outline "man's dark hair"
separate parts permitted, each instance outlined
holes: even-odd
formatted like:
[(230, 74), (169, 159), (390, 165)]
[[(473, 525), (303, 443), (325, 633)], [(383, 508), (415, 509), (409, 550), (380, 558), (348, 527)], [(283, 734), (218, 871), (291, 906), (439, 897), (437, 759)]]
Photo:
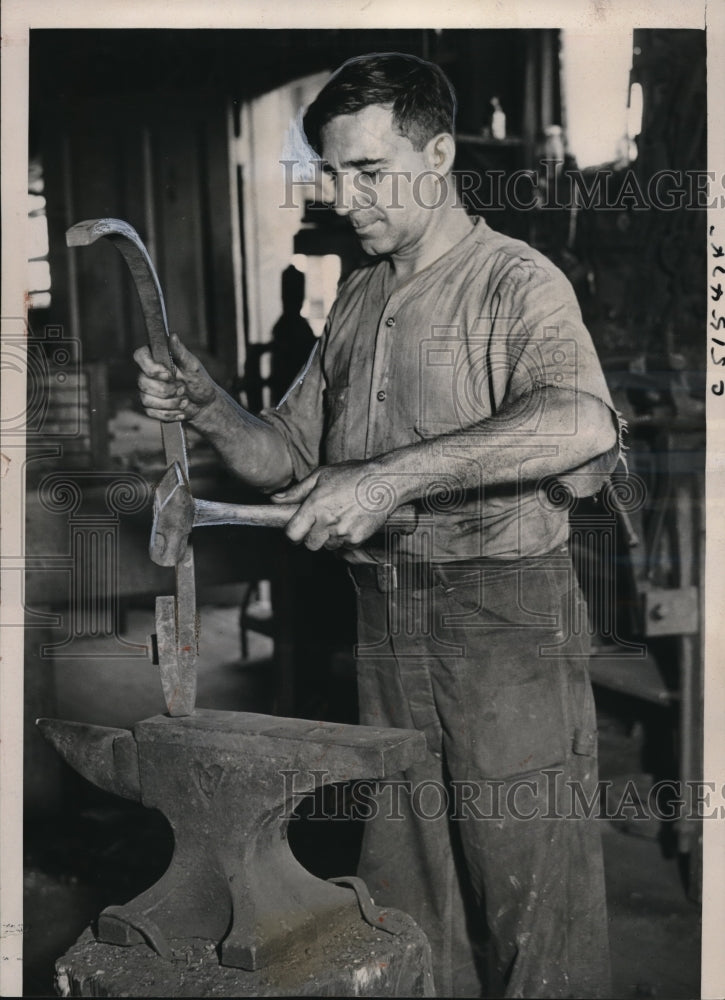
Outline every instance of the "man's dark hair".
[(308, 142), (317, 153), (321, 153), (321, 131), (330, 120), (339, 115), (352, 114), (372, 105), (391, 106), (395, 130), (410, 140), (416, 150), (421, 150), (432, 137), (443, 132), (453, 133), (456, 110), (456, 97), (452, 86), (440, 68), (415, 56), (401, 53), (374, 53), (353, 58), (343, 63), (322, 89), (304, 116), (303, 125)]

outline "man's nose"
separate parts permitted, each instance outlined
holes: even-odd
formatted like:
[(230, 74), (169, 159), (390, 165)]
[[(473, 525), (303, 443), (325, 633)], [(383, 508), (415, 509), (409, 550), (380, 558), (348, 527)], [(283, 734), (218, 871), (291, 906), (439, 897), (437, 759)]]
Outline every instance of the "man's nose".
[(320, 178), (319, 187), (319, 194), (323, 203), (329, 206), (334, 207), (337, 195), (337, 187), (335, 179), (328, 173), (322, 173)]
[(364, 179), (364, 175), (350, 172), (344, 173), (336, 174), (335, 183), (334, 200), (329, 201), (333, 209), (338, 215), (344, 217), (355, 211), (370, 208), (375, 202), (375, 193), (371, 188), (369, 183)]
[(333, 210), (339, 215), (343, 217), (347, 216), (350, 212), (352, 207), (351, 198), (353, 192), (349, 174), (341, 172), (336, 175), (334, 183), (334, 191), (332, 205)]

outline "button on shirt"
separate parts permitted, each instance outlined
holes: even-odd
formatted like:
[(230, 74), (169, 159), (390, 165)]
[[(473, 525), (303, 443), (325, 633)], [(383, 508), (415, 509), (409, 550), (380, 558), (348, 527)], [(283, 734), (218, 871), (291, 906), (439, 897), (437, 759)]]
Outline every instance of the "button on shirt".
[[(422, 533), (433, 540), (427, 554), (442, 561), (482, 556), (505, 559), (545, 554), (567, 539), (568, 513), (526, 480), (524, 468), (510, 486), (486, 488), (485, 469), (477, 459), (475, 424), (495, 414), (508, 403), (547, 385), (596, 396), (611, 408), (612, 403), (596, 353), (569, 282), (551, 262), (528, 245), (493, 231), (479, 218), (468, 235), (436, 261), (394, 288), (392, 264), (385, 258), (354, 272), (341, 286), (321, 338), (302, 373), (277, 407), (261, 415), (284, 435), (297, 480), (321, 465), (369, 458), (435, 437), (469, 429), (466, 441), (450, 443), (457, 454), (466, 453), (480, 466), (480, 489), (465, 491), (442, 472), (434, 484), (421, 482), (423, 520), (416, 534), (401, 539), (402, 552), (420, 558)], [(544, 454), (556, 452), (556, 440), (535, 417), (515, 432), (537, 437)], [(351, 557), (379, 561), (385, 554), (373, 539)], [(571, 428), (557, 428), (556, 434), (577, 433), (575, 409)], [(611, 471), (617, 456), (609, 454), (604, 472)], [(379, 481), (372, 478), (361, 487), (374, 491)], [(394, 476), (388, 476), (385, 487), (395, 492)]]

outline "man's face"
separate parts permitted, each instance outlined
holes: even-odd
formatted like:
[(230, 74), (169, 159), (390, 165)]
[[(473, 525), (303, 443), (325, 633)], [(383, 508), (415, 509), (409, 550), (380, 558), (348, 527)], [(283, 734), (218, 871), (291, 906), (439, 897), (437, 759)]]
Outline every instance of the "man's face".
[(381, 105), (371, 105), (358, 112), (333, 118), (321, 131), (323, 168), (330, 179), (326, 193), (337, 213), (348, 217), (365, 252), (371, 255), (404, 255), (415, 250), (432, 224), (434, 213), (431, 208), (439, 197), (439, 191), (431, 170), (429, 145), (422, 150), (415, 150), (410, 140), (395, 131), (391, 109)]

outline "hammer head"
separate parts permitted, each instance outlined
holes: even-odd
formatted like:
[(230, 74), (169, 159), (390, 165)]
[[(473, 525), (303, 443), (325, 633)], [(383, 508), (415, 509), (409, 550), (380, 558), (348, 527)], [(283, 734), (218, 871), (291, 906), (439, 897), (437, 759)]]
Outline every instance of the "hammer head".
[(183, 559), (194, 521), (194, 502), (188, 485), (178, 464), (174, 463), (166, 472), (156, 487), (154, 495), (154, 512), (149, 551), (152, 561), (161, 566), (173, 567)]

